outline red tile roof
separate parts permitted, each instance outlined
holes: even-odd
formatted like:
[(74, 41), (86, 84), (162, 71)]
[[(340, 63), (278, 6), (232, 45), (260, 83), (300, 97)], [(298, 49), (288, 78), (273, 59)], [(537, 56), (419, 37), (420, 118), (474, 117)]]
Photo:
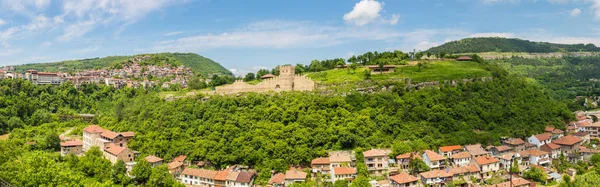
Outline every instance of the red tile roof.
[(187, 156), (185, 155), (180, 155), (176, 157), (172, 160), (174, 161), (179, 162), (184, 162), (186, 160)]
[(503, 145), (501, 146), (497, 146), (495, 147), (497, 151), (498, 150), (500, 152), (511, 150), (512, 148), (508, 146)]
[(453, 173), (449, 171), (447, 173), (446, 170), (431, 170), (433, 171), (424, 172), (419, 174), (424, 178), (429, 178), (446, 177), (452, 177), (453, 175)]
[(471, 165), (464, 167), (467, 169), (472, 173), (480, 172), (479, 166), (478, 168), (476, 165), (472, 164)]
[(180, 167), (184, 165), (183, 164), (182, 162), (173, 161), (175, 162), (171, 162), (167, 164), (168, 168), (168, 169), (172, 170), (170, 169), (175, 169)]
[(70, 141), (62, 142), (61, 141), (60, 146), (64, 147), (71, 146), (82, 146), (83, 144), (83, 142), (76, 140), (72, 140), (74, 141)]
[(334, 174), (337, 175), (347, 175), (356, 174), (356, 170), (355, 168), (345, 167), (334, 167), (333, 170)]
[(304, 179), (302, 180), (306, 179), (307, 173), (294, 169), (289, 169), (291, 170), (286, 171), (285, 175), (285, 179)]
[(244, 171), (240, 171), (235, 181), (237, 182), (244, 183), (250, 183), (254, 177), (256, 173)]
[(555, 129), (551, 132), (554, 134), (561, 134), (565, 132), (559, 129)]
[(459, 153), (453, 154), (451, 157), (451, 158), (456, 159), (466, 158), (470, 158), (472, 156), (467, 152), (461, 152)]
[(217, 171), (201, 169), (191, 168), (185, 168), (182, 174), (187, 175), (197, 176), (197, 177), (209, 179), (214, 179), (217, 173)]
[(521, 145), (526, 143), (520, 138), (514, 138), (516, 139), (512, 139), (506, 142), (506, 144), (513, 145)]
[(560, 145), (573, 145), (582, 141), (580, 138), (572, 135), (567, 135), (569, 136), (565, 136), (553, 142), (554, 143)]
[(101, 133), (105, 131), (106, 130), (102, 128), (97, 125), (91, 125), (87, 127), (82, 130), (89, 133)]
[(214, 180), (224, 181), (226, 180), (228, 175), (230, 171), (231, 170), (226, 169), (224, 170), (218, 171), (216, 175), (215, 176)]
[[(527, 185), (528, 187), (531, 183), (531, 182), (524, 179), (518, 178), (520, 179), (513, 179), (512, 182), (512, 186), (517, 187), (521, 187)], [(493, 185), (489, 185), (488, 187), (509, 187), (511, 186), (511, 182), (507, 181), (508, 182), (505, 182)]]
[(412, 154), (414, 160), (414, 158), (422, 159), (420, 155), (418, 153), (406, 153), (404, 154), (399, 155), (395, 158), (400, 159), (406, 159), (410, 158), (411, 154)]
[(544, 141), (550, 139), (552, 136), (552, 134), (548, 133), (542, 133), (544, 134), (539, 134), (534, 136), (540, 141)]
[(311, 161), (311, 164), (314, 165), (323, 165), (330, 164), (329, 158), (327, 157), (322, 157), (320, 158), (316, 158)]
[(363, 152), (364, 157), (378, 157), (387, 156), (388, 153), (386, 151), (378, 149), (371, 149), (371, 150)]
[(550, 151), (555, 150), (560, 148), (561, 146), (551, 142), (551, 143), (546, 144), (541, 147), (542, 150), (546, 151)]
[(154, 155), (150, 155), (144, 158), (147, 162), (151, 163), (155, 163), (158, 162), (163, 161), (163, 159), (155, 156)]
[(535, 149), (532, 149), (528, 150), (530, 155), (537, 156), (541, 156), (546, 154), (550, 154), (548, 152), (542, 151)]
[(397, 183), (400, 184), (402, 184), (414, 182), (419, 180), (420, 179), (407, 173), (400, 173), (400, 174), (392, 176), (391, 179), (392, 180)]
[(462, 146), (460, 145), (454, 145), (450, 146), (444, 146), (439, 148), (441, 152), (448, 152), (456, 150), (461, 150), (462, 148)]
[(110, 153), (114, 155), (118, 155), (126, 149), (127, 149), (127, 148), (115, 145), (116, 144), (111, 143), (107, 145), (104, 149), (104, 151)]
[(445, 159), (445, 158), (437, 153), (434, 152), (430, 150), (425, 150), (424, 154), (427, 155), (428, 159), (432, 161), (446, 160)]
[(132, 137), (136, 134), (133, 132), (122, 132), (121, 134), (125, 137)]
[(480, 165), (485, 165), (494, 163), (499, 162), (499, 160), (493, 157), (487, 156), (483, 156), (475, 158), (475, 161)]
[(273, 175), (268, 182), (269, 185), (278, 184), (283, 184), (285, 181), (285, 174), (281, 173), (279, 173), (274, 175)]
[(555, 128), (556, 127), (546, 126), (544, 131), (547, 132), (551, 133)]

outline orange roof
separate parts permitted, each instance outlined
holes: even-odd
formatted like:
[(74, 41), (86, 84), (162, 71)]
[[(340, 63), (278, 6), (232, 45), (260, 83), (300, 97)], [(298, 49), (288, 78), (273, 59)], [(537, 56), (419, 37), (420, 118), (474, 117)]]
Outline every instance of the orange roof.
[(555, 129), (551, 132), (554, 134), (561, 134), (565, 132), (559, 129)]
[(544, 134), (539, 134), (534, 136), (540, 141), (544, 141), (550, 139), (552, 136), (552, 134), (548, 133), (542, 133)]
[(406, 159), (410, 158), (411, 154), (412, 154), (414, 160), (414, 158), (422, 159), (420, 155), (417, 153), (404, 153), (406, 154), (399, 155), (395, 158), (400, 159)]
[(154, 155), (150, 155), (146, 157), (145, 156), (145, 160), (150, 163), (154, 163), (158, 162), (163, 161), (163, 159), (155, 156)]
[(168, 169), (175, 169), (184, 165), (183, 164), (182, 162), (173, 161), (175, 162), (171, 162), (166, 165), (168, 165)]
[(452, 158), (455, 159), (468, 158), (472, 156), (467, 152), (461, 152), (459, 153), (454, 154), (450, 157)]
[(512, 139), (506, 142), (506, 144), (513, 145), (521, 145), (526, 143), (520, 138), (514, 138), (516, 139)]
[[(520, 178), (518, 179), (513, 179), (512, 182), (512, 186), (518, 187), (521, 186), (525, 185), (529, 186), (531, 183), (530, 181)], [(507, 187), (511, 186), (511, 182), (507, 181), (508, 182), (505, 182), (493, 185), (489, 185), (488, 187)]]
[(551, 132), (556, 128), (549, 126), (545, 127), (545, 130), (543, 131), (547, 132)]
[(470, 165), (465, 167), (468, 171), (469, 169), (469, 172), (473, 173), (480, 172), (479, 166), (478, 168), (476, 165), (472, 164)]
[(127, 149), (127, 148), (115, 145), (116, 144), (111, 143), (109, 144), (105, 147), (104, 151), (110, 153), (114, 155), (118, 155), (126, 149)]
[(283, 184), (285, 181), (285, 174), (281, 173), (279, 173), (274, 175), (273, 175), (268, 182), (269, 185), (278, 184)]
[(314, 165), (323, 165), (330, 164), (329, 158), (327, 157), (322, 157), (320, 158), (316, 158), (311, 161), (311, 164)]
[(452, 175), (460, 174), (469, 173), (470, 171), (465, 167), (457, 167), (455, 168), (450, 168), (450, 172), (454, 174)]
[(501, 152), (511, 150), (512, 148), (508, 146), (503, 145), (502, 146), (498, 146), (494, 147), (497, 148), (495, 149)]
[(547, 151), (551, 151), (557, 149), (559, 149), (561, 146), (551, 142), (551, 143), (546, 144), (541, 147), (542, 150)]
[(97, 125), (91, 125), (87, 127), (82, 130), (89, 133), (101, 133), (105, 131), (106, 130)]
[(218, 171), (216, 175), (215, 176), (214, 180), (224, 181), (226, 180), (228, 175), (229, 175), (229, 170), (227, 169), (219, 171)]
[(580, 138), (572, 135), (567, 135), (569, 136), (565, 136), (553, 142), (554, 143), (560, 145), (573, 145), (582, 141)]
[(453, 175), (453, 173), (449, 171), (447, 173), (446, 170), (431, 170), (433, 171), (424, 172), (419, 174), (424, 178), (429, 178), (446, 177), (452, 177)]
[(350, 162), (352, 161), (350, 157), (347, 155), (332, 155), (329, 157), (330, 163), (339, 163)]
[(333, 170), (335, 175), (347, 175), (356, 174), (356, 170), (355, 168), (345, 167), (334, 167)]
[(61, 144), (59, 145), (63, 147), (70, 146), (82, 146), (83, 144), (83, 142), (76, 140), (72, 141), (68, 141), (59, 143)]
[(424, 154), (427, 155), (428, 159), (432, 161), (446, 160), (445, 159), (445, 158), (437, 153), (434, 152), (430, 150), (425, 150)]
[(177, 157), (173, 159), (173, 161), (180, 162), (184, 162), (187, 157), (186, 155), (181, 155), (177, 156)]
[(548, 154), (548, 152), (542, 151), (535, 149), (532, 149), (528, 150), (530, 155), (537, 156), (541, 156), (547, 154)]
[(391, 179), (395, 182), (399, 184), (402, 184), (414, 182), (419, 180), (420, 179), (416, 177), (408, 174), (409, 173), (400, 173), (400, 174), (392, 176)]
[(119, 135), (120, 135), (120, 134), (107, 130), (105, 130), (105, 131), (100, 134), (100, 135), (110, 139), (114, 139), (115, 138)]
[(516, 154), (513, 152), (509, 153), (508, 153), (498, 156), (497, 158), (504, 160), (510, 160), (514, 158), (512, 157)]
[(304, 179), (302, 180), (306, 179), (307, 173), (294, 169), (289, 169), (291, 170), (286, 171), (285, 175), (285, 179)]
[(499, 160), (493, 157), (487, 156), (483, 156), (475, 158), (475, 161), (480, 165), (485, 165), (494, 163), (499, 162)]
[(371, 150), (364, 152), (363, 153), (364, 157), (378, 157), (387, 156), (388, 153), (386, 151), (378, 149), (371, 149)]
[(456, 150), (461, 150), (462, 148), (462, 146), (460, 145), (454, 145), (450, 146), (444, 146), (439, 148), (441, 152), (448, 152)]
[(217, 171), (201, 169), (191, 168), (185, 168), (182, 174), (187, 175), (197, 176), (197, 177), (209, 179), (214, 179), (217, 173)]

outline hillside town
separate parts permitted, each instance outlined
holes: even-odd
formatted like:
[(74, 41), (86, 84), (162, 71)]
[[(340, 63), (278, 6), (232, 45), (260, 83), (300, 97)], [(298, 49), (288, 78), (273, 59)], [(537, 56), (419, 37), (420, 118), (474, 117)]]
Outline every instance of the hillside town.
[[(290, 166), (286, 172), (273, 172), (267, 186), (289, 186), (295, 183), (301, 183), (310, 178), (320, 177), (323, 182), (333, 182), (344, 179), (350, 183), (357, 177), (359, 170), (356, 163), (364, 163), (371, 178), (370, 185), (377, 187), (393, 187), (442, 186), (456, 185), (461, 186), (479, 186), (502, 187), (508, 186), (523, 187), (536, 187), (536, 182), (524, 179), (523, 173), (534, 168), (543, 171), (547, 177), (546, 183), (561, 182), (564, 176), (575, 177), (576, 171), (572, 168), (567, 168), (565, 176), (551, 166), (561, 159), (575, 164), (580, 161), (590, 161), (592, 155), (600, 152), (596, 145), (599, 135), (600, 122), (595, 122), (588, 116), (579, 114), (578, 121), (569, 122), (564, 130), (548, 126), (543, 133), (521, 138), (517, 137), (503, 138), (502, 145), (484, 147), (480, 144), (442, 146), (435, 150), (427, 150), (393, 155), (390, 148), (376, 148), (367, 150), (358, 155), (355, 150), (341, 151), (330, 151), (327, 157), (314, 158), (309, 165)], [(253, 184), (259, 172), (249, 166), (237, 165), (228, 166), (223, 169), (215, 169), (209, 160), (190, 160), (185, 154), (167, 161), (155, 155), (149, 155), (142, 158), (154, 167), (164, 164), (168, 166), (169, 171), (178, 181), (189, 186), (234, 186), (239, 187), (260, 186)], [(135, 132), (113, 132), (94, 124), (83, 129), (82, 138), (62, 138), (60, 154), (64, 156), (71, 154), (81, 156), (93, 147), (97, 147), (103, 152), (104, 158), (114, 164), (119, 160), (125, 161), (128, 174), (136, 164), (136, 160), (142, 153), (128, 148), (128, 142), (134, 138)], [(429, 170), (415, 173), (413, 163), (416, 159), (423, 161)], [(500, 180), (498, 184), (485, 185), (485, 181)], [(359, 160), (360, 155), (365, 159)]]
[(84, 84), (103, 84), (117, 88), (130, 87), (136, 88), (140, 87), (147, 88), (158, 86), (162, 88), (169, 88), (170, 85), (180, 85), (185, 89), (190, 78), (195, 75), (191, 69), (183, 65), (177, 66), (172, 66), (166, 63), (163, 65), (150, 65), (143, 63), (152, 60), (152, 56), (137, 56), (119, 66), (119, 68), (106, 68), (95, 70), (83, 70), (72, 73), (60, 72), (42, 72), (35, 70), (28, 70), (23, 73), (16, 73), (14, 66), (7, 66), (0, 69), (0, 77), (10, 79), (18, 78), (30, 81), (34, 84), (41, 85), (59, 85), (66, 82), (71, 82), (75, 87), (79, 87)]

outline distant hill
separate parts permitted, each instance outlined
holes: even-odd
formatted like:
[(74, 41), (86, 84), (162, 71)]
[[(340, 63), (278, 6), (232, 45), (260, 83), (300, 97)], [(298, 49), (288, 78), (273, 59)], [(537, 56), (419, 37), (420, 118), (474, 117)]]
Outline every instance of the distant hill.
[(559, 44), (543, 42), (535, 42), (513, 38), (486, 37), (488, 38), (468, 38), (456, 41), (449, 42), (437, 47), (430, 48), (427, 52), (437, 54), (441, 52), (452, 53), (470, 53), (493, 52), (518, 52), (539, 53), (562, 52), (595, 52), (600, 51), (600, 48), (599, 48), (592, 44)]
[[(95, 69), (106, 68), (114, 66), (115, 64), (124, 63), (135, 57), (140, 55), (135, 55), (131, 56), (111, 56), (100, 58), (96, 58), (76, 60), (71, 60), (56, 62), (45, 63), (27, 64), (15, 66), (15, 72), (24, 72), (29, 69), (34, 69), (40, 71), (59, 72), (57, 71), (67, 72), (91, 69)], [(233, 75), (231, 72), (218, 63), (210, 59), (194, 53), (161, 53), (157, 54), (139, 54), (142, 55), (149, 55), (154, 56), (159, 55), (163, 58), (172, 59), (169, 63), (178, 65), (181, 64), (192, 69), (195, 72), (205, 75), (213, 73), (219, 73), (229, 75)]]

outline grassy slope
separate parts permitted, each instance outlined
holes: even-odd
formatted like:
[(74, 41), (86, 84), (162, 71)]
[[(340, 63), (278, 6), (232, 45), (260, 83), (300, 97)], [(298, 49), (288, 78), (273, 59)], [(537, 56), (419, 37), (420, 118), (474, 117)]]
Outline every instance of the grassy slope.
[[(24, 72), (29, 69), (35, 69), (39, 71), (44, 71), (55, 72), (62, 71), (66, 72), (76, 70), (80, 70), (100, 68), (110, 67), (114, 63), (123, 62), (128, 60), (135, 56), (109, 56), (109, 57), (86, 59), (76, 60), (70, 60), (58, 62), (30, 64), (15, 66), (16, 72)], [(194, 53), (160, 53), (164, 55), (175, 58), (184, 65), (193, 69), (194, 71), (204, 75), (211, 73), (219, 73), (231, 75), (233, 74), (218, 63), (210, 59)]]
[[(474, 77), (480, 77), (491, 76), (490, 72), (484, 69), (484, 65), (474, 62), (465, 62), (443, 61), (441, 62), (433, 62), (426, 65), (420, 69), (416, 66), (405, 66), (398, 68), (397, 73), (383, 74), (375, 74), (371, 75), (371, 80), (379, 80), (398, 79), (411, 78), (413, 82), (441, 81), (442, 80), (453, 80)], [(364, 80), (365, 78), (363, 71), (368, 69), (364, 67), (356, 70), (356, 73), (348, 72), (348, 69), (339, 69), (307, 74), (307, 76), (320, 83), (326, 83), (355, 82)]]

